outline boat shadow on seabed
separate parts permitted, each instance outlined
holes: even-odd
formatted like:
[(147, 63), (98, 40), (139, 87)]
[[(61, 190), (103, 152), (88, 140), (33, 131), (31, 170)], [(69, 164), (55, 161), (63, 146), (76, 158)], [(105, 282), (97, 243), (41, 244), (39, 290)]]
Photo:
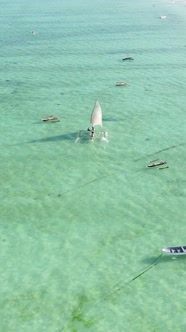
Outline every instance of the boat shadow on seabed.
[(155, 263), (155, 265), (167, 263), (171, 263), (173, 259), (174, 260), (177, 260), (182, 261), (186, 260), (186, 255), (164, 255), (163, 252), (158, 256), (150, 257), (145, 258), (141, 261), (143, 264), (152, 265)]
[(69, 132), (71, 133), (66, 133), (61, 135), (53, 136), (48, 137), (34, 140), (27, 142), (28, 143), (43, 143), (50, 142), (71, 141), (75, 141), (77, 137), (78, 133), (79, 132)]
[[(88, 131), (84, 130), (83, 130), (78, 133), (79, 132), (72, 132), (56, 136), (52, 136), (44, 138), (28, 141), (27, 144), (30, 143), (30, 144), (35, 143), (41, 143), (54, 142), (52, 143), (63, 141), (72, 141), (76, 143), (78, 142), (81, 144), (86, 144), (95, 140), (95, 141), (100, 140), (108, 142), (107, 138), (106, 137), (107, 133), (102, 131), (103, 132), (100, 132), (96, 133), (93, 139), (90, 138), (90, 134)], [(22, 143), (21, 145), (24, 144), (26, 143)], [(81, 136), (80, 134), (81, 132)]]

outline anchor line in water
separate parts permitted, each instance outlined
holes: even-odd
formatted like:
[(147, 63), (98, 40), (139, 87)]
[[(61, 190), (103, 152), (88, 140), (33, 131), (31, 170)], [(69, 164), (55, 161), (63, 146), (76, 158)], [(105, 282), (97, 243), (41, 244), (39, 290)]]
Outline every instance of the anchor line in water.
[(148, 269), (146, 269), (142, 272), (136, 276), (127, 283), (129, 283), (135, 280), (139, 277), (143, 275), (143, 274), (147, 272), (152, 268), (158, 264), (158, 261), (161, 256), (162, 256), (162, 252), (155, 260), (152, 264), (149, 264), (151, 265), (146, 268)]
[[(127, 282), (126, 282), (122, 285), (116, 289), (115, 289), (110, 293), (96, 301), (94, 306), (98, 305), (101, 302), (107, 299), (112, 296), (112, 295), (120, 290), (125, 287), (125, 286), (138, 278), (158, 264), (158, 260), (161, 258), (162, 254), (162, 252), (147, 268), (137, 275)], [(84, 308), (80, 308), (82, 309), (76, 314), (76, 316), (81, 318), (83, 322), (84, 321), (87, 320), (88, 322), (88, 318), (86, 319), (84, 319), (80, 316), (82, 316), (84, 312)], [(123, 282), (121, 281), (117, 283), (113, 288), (118, 287), (116, 286), (122, 283)], [(64, 325), (63, 329), (61, 326), (60, 332), (64, 331), (65, 327)], [(65, 324), (67, 323), (68, 325), (68, 321), (69, 319), (67, 317)], [(91, 310), (89, 310), (88, 314), (91, 314)]]
[(105, 178), (111, 177), (117, 174), (115, 173), (111, 174), (110, 174), (97, 178), (94, 179), (79, 186), (73, 187), (73, 188), (66, 191), (61, 194), (60, 196), (64, 196), (69, 193), (77, 190), (89, 185), (94, 182), (99, 181), (100, 181)]
[[(136, 280), (136, 279), (140, 277), (151, 269), (158, 264), (158, 260), (161, 258), (162, 254), (162, 252), (154, 261), (154, 262), (149, 265), (148, 266), (147, 268), (137, 275), (131, 279), (127, 282), (126, 282), (122, 285), (119, 287), (120, 283), (121, 285), (122, 281), (118, 282), (113, 288), (115, 288), (114, 290), (102, 299), (99, 302), (106, 299), (111, 296), (115, 293), (116, 293), (126, 286), (126, 285), (131, 283), (131, 282)], [(118, 288), (115, 287), (117, 287), (118, 285)]]
[[(170, 146), (161, 150), (157, 151), (152, 154), (152, 153), (147, 155), (147, 157), (150, 157), (159, 153), (172, 149), (176, 148), (180, 146), (182, 146), (186, 144), (184, 141), (183, 143), (182, 143), (175, 145)], [(135, 160), (134, 161), (136, 162), (144, 158), (145, 157), (141, 157), (139, 158)]]

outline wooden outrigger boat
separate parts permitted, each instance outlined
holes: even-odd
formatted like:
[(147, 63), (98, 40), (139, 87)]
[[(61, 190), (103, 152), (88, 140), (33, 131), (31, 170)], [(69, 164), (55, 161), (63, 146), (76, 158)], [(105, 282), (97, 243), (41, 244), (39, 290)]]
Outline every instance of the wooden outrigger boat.
[(157, 163), (154, 162), (147, 165), (147, 167), (154, 167), (166, 164), (168, 162), (164, 161), (159, 161), (161, 162), (155, 162)]
[(126, 56), (128, 57), (124, 57), (123, 60), (134, 60), (134, 58), (130, 56)]
[(45, 117), (41, 119), (42, 121), (47, 122), (59, 122), (60, 121), (59, 117), (51, 115), (46, 117)]
[(129, 84), (126, 82), (116, 82), (116, 86), (127, 86)]

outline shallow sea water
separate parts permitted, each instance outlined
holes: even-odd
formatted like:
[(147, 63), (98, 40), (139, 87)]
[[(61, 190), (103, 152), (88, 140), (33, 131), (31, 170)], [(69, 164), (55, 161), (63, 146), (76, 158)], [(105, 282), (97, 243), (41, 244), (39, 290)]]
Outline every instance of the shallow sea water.
[[(0, 254), (1, 258), (0, 275), (1, 288), (0, 303), (0, 324), (2, 332), (54, 332), (69, 332), (172, 331), (183, 332), (186, 328), (186, 294), (185, 289), (186, 257), (161, 257), (161, 248), (168, 246), (185, 245), (185, 182), (185, 136), (186, 46), (185, 42), (186, 12), (185, 2), (143, 1), (132, 0), (86, 1), (36, 1), (0, 2), (2, 8), (0, 25), (1, 35), (0, 79), (1, 109), (1, 175)], [(88, 128), (91, 113), (96, 99), (100, 102), (103, 114), (103, 129), (109, 133), (108, 142), (97, 140), (76, 140), (79, 130)], [(149, 161), (157, 158), (167, 161), (168, 169), (146, 168)], [(51, 114), (58, 115), (62, 121), (55, 123), (43, 123), (40, 118)], [(116, 81), (128, 81), (128, 87), (115, 87)], [(124, 56), (133, 56), (135, 61), (121, 61)], [(160, 15), (166, 15), (167, 19), (160, 19)]]

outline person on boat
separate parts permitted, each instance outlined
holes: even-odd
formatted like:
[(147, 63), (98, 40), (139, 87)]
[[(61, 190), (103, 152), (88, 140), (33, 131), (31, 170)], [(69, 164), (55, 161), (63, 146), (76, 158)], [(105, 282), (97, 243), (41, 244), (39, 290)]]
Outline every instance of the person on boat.
[(91, 135), (90, 135), (92, 139), (94, 136), (94, 134), (95, 130), (93, 126), (92, 125), (91, 131)]
[(93, 126), (90, 128), (92, 129), (88, 128), (88, 131), (90, 131), (90, 137), (93, 138), (94, 136), (94, 134), (95, 130)]

